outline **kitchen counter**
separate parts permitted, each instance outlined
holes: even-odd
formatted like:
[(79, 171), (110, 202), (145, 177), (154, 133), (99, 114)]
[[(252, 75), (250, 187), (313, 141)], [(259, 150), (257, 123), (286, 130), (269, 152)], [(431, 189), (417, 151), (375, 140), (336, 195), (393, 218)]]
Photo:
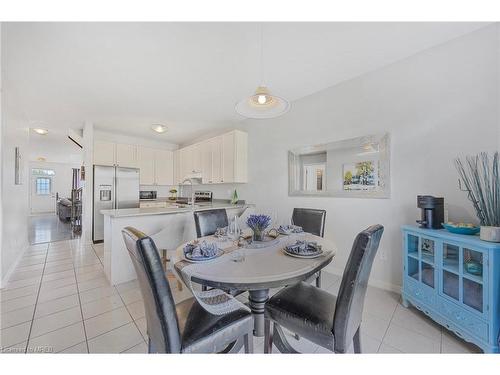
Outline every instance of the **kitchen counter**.
[(162, 207), (101, 210), (104, 217), (104, 256), (103, 263), (106, 276), (114, 286), (137, 278), (136, 274), (127, 249), (123, 240), (122, 231), (124, 227), (133, 227), (152, 237), (158, 249), (174, 250), (181, 244), (196, 237), (193, 212), (211, 209), (226, 209), (228, 217), (240, 216), (247, 210), (254, 206), (243, 201), (233, 206), (229, 200), (215, 200), (211, 202), (201, 202), (195, 205), (194, 211), (190, 206), (175, 206), (166, 208)]
[[(187, 212), (192, 212), (193, 210), (190, 206), (186, 206), (182, 204), (177, 204), (172, 201), (171, 207), (137, 208), (122, 209), (102, 210), (100, 211), (104, 216), (117, 217), (146, 216), (153, 215), (158, 215), (173, 214)], [(252, 206), (243, 202), (234, 205), (227, 201), (214, 201), (210, 203), (196, 203), (195, 206), (194, 211), (199, 211), (213, 209), (221, 209), (244, 208)]]

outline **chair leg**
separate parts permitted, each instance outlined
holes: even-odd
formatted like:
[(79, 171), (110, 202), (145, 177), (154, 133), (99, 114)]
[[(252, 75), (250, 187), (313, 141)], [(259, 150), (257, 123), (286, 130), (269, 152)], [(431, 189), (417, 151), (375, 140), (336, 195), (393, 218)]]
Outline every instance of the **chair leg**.
[(269, 319), (265, 319), (264, 326), (264, 353), (266, 354), (270, 354), (272, 353), (273, 339), (273, 335), (271, 327), (271, 322)]
[(321, 272), (320, 270), (316, 279), (316, 287), (321, 288)]
[(244, 337), (244, 345), (245, 353), (247, 354), (251, 354), (254, 352), (253, 349), (253, 332), (248, 332)]
[(360, 354), (361, 352), (360, 333), (360, 329), (359, 326), (353, 338), (353, 345), (354, 353)]

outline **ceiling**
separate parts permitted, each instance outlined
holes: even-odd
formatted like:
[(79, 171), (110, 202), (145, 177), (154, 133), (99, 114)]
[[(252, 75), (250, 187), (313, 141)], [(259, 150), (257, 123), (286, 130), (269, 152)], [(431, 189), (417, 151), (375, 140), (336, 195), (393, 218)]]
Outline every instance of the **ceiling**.
[(81, 164), (83, 157), (82, 149), (69, 139), (67, 133), (62, 129), (52, 128), (47, 135), (40, 135), (31, 130), (29, 134), (29, 146), (26, 151), (27, 161), (41, 161), (37, 158), (44, 158), (44, 161), (62, 163)]
[[(98, 128), (182, 144), (218, 128), (227, 128), (243, 120), (234, 110), (235, 102), (250, 94), (260, 82), (260, 23), (4, 23), (2, 27), (2, 64), (3, 94), (9, 109), (29, 123), (43, 122), (50, 129), (81, 128), (84, 121), (93, 121)], [(344, 81), (377, 69), (423, 50), (483, 27), (485, 23), (268, 23), (263, 26), (264, 83), (277, 94), (293, 101)], [(162, 135), (153, 134), (150, 127), (154, 122), (169, 125), (169, 131)]]

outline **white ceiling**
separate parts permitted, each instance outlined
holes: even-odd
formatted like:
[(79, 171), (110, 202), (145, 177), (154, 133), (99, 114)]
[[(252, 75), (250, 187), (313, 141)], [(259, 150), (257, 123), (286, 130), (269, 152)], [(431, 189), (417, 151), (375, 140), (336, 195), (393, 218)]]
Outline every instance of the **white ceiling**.
[[(260, 24), (253, 23), (4, 23), (2, 33), (3, 94), (12, 110), (28, 122), (41, 121), (51, 128), (81, 128), (85, 120), (93, 121), (99, 128), (178, 143), (184, 143), (217, 128), (225, 128), (243, 119), (233, 111), (235, 103), (252, 92), (260, 81)], [(276, 93), (292, 101), (407, 57), (418, 52), (483, 27), (485, 23), (269, 23), (264, 25), (264, 82)], [(150, 130), (151, 123), (165, 123), (171, 129), (159, 137)]]
[(82, 163), (82, 149), (69, 139), (66, 131), (62, 129), (52, 128), (48, 134), (44, 135), (40, 135), (31, 130), (29, 134), (29, 146), (26, 151), (28, 161), (38, 161), (37, 159), (41, 157), (46, 159), (45, 161), (50, 162), (80, 164)]

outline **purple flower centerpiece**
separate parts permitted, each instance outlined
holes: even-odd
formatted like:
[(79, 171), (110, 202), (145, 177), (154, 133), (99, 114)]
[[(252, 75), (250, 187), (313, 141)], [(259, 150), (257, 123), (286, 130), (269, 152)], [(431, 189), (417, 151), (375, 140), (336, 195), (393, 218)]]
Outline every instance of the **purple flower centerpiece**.
[(267, 215), (261, 214), (256, 215), (249, 215), (247, 222), (248, 227), (252, 228), (253, 234), (253, 241), (263, 241), (264, 237), (264, 232), (267, 227), (271, 224), (271, 217)]

